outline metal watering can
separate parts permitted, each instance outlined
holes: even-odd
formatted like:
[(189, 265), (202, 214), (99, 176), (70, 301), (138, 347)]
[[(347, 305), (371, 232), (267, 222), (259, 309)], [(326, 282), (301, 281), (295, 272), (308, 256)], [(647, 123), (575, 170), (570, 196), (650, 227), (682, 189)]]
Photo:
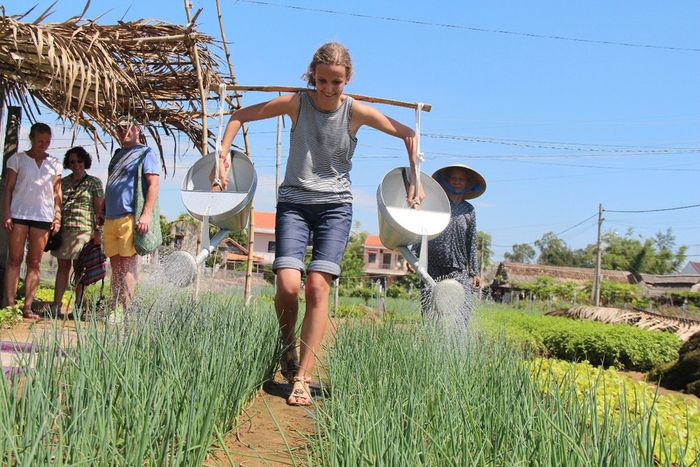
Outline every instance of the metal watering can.
[[(226, 191), (212, 192), (210, 176), (217, 168), (218, 153), (213, 152), (200, 159), (191, 166), (183, 180), (180, 192), (183, 203), (191, 216), (202, 222), (202, 240), (201, 249), (196, 256), (184, 251), (175, 251), (166, 258), (166, 270), (174, 272), (168, 277), (174, 284), (183, 287), (190, 285), (195, 279), (198, 267), (216, 248), (230, 232), (237, 232), (246, 229), (252, 203), (257, 186), (257, 174), (251, 160), (244, 154), (236, 150), (232, 151), (231, 168), (228, 173), (228, 183)], [(221, 229), (210, 240), (209, 229), (210, 223)]]
[[(388, 248), (397, 249), (413, 268), (421, 279), (431, 290), (429, 313), (434, 317), (442, 317), (452, 315), (456, 306), (465, 300), (465, 292), (462, 284), (453, 279), (436, 280), (427, 273), (428, 255), (427, 241), (439, 235), (448, 226), (451, 215), (451, 206), (446, 194), (440, 184), (427, 174), (418, 171), (417, 188), (423, 187), (425, 196), (419, 209), (408, 207), (406, 200), (409, 176), (409, 167), (394, 168), (386, 174), (378, 187), (377, 194), (379, 234), (382, 244)], [(421, 243), (420, 259), (415, 256), (408, 246)]]

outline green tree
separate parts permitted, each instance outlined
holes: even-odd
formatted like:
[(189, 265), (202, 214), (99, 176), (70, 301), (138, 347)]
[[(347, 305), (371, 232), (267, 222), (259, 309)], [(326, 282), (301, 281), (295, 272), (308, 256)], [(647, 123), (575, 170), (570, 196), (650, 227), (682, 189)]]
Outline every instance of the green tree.
[(522, 244), (514, 244), (512, 247), (512, 252), (507, 252), (503, 255), (506, 261), (522, 263), (531, 263), (534, 259), (536, 255), (535, 249), (529, 244), (524, 243)]
[(492, 247), (492, 237), (487, 233), (478, 230), (477, 235), (477, 264), (480, 271), (487, 269), (492, 263), (491, 259), (493, 254)]
[(367, 236), (365, 232), (352, 232), (344, 253), (340, 266), (342, 272), (340, 282), (341, 290), (346, 291), (361, 287), (364, 270), (364, 246)]
[(624, 237), (615, 232), (608, 232), (603, 235), (604, 248), (602, 258), (602, 265), (604, 269), (627, 270), (638, 276), (643, 273), (658, 274), (667, 274), (677, 271), (685, 260), (687, 247), (681, 246), (674, 253), (675, 243), (675, 237), (670, 228), (665, 232), (660, 232), (652, 239), (635, 238), (633, 229), (628, 229)]
[(163, 245), (170, 245), (173, 239), (170, 233), (170, 228), (171, 224), (167, 220), (167, 219), (164, 215), (160, 214), (160, 223), (163, 241)]
[(543, 235), (541, 239), (535, 241), (535, 245), (540, 251), (540, 252), (537, 262), (541, 264), (557, 266), (573, 266), (575, 263), (575, 256), (563, 240), (559, 239), (554, 233), (548, 232)]

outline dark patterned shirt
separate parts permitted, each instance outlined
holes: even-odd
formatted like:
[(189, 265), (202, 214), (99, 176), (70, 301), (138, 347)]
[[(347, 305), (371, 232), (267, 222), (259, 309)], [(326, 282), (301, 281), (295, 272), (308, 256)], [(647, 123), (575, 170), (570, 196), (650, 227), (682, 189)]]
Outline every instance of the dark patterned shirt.
[[(479, 274), (477, 263), (477, 232), (475, 212), (474, 207), (466, 200), (457, 203), (450, 201), (451, 209), (451, 216), (449, 224), (441, 234), (428, 242), (428, 273), (434, 278), (441, 277), (453, 272), (465, 272), (470, 278)], [(420, 251), (420, 244), (416, 250)]]
[(62, 178), (61, 183), (63, 195), (62, 196), (62, 223), (61, 228), (65, 230), (78, 231), (89, 231), (94, 230), (95, 226), (94, 199), (104, 197), (102, 182), (99, 178), (92, 176), (86, 175), (84, 180), (80, 183), (73, 184), (70, 175)]

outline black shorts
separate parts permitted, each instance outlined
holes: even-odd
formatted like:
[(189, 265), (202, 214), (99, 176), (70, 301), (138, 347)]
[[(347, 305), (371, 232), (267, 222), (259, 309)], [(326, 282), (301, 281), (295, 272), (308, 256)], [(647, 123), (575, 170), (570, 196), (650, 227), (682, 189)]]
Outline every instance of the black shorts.
[(12, 218), (13, 223), (23, 225), (29, 226), (31, 228), (35, 228), (45, 230), (50, 230), (52, 224), (51, 222), (47, 222), (31, 220), (20, 219)]

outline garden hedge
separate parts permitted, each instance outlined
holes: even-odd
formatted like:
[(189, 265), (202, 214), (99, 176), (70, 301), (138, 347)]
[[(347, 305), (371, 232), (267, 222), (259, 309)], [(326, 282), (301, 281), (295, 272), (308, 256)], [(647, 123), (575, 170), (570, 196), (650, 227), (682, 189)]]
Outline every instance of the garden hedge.
[(595, 365), (610, 366), (626, 370), (647, 371), (655, 366), (677, 360), (682, 341), (672, 333), (640, 329), (626, 324), (610, 324), (525, 313), (497, 307), (486, 307), (477, 315), (477, 320), (483, 328), (494, 333), (503, 332), (508, 340), (524, 345), (543, 355), (571, 361), (588, 361)]

